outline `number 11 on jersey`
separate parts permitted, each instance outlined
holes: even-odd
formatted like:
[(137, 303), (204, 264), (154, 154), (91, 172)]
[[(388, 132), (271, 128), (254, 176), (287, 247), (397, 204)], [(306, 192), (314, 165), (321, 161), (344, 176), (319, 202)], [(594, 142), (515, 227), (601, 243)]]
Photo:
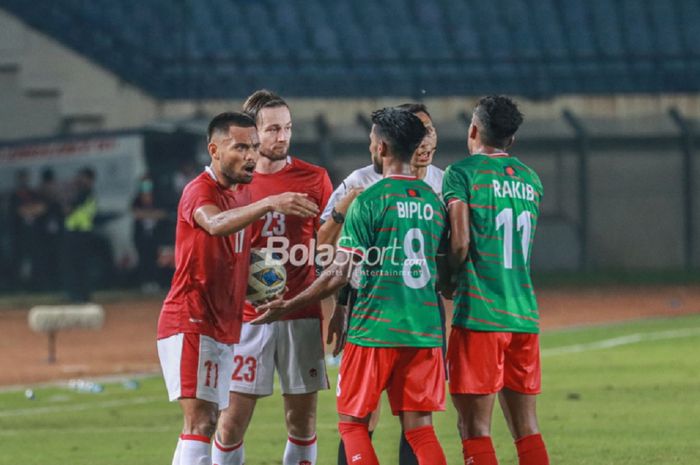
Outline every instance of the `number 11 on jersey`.
[[(504, 260), (504, 268), (508, 269), (512, 269), (513, 253), (513, 208), (504, 208), (495, 218), (497, 230), (504, 226), (503, 254)], [(523, 211), (517, 218), (517, 231), (521, 233), (521, 248), (523, 255), (524, 262), (527, 263), (532, 227), (532, 214), (528, 211)]]

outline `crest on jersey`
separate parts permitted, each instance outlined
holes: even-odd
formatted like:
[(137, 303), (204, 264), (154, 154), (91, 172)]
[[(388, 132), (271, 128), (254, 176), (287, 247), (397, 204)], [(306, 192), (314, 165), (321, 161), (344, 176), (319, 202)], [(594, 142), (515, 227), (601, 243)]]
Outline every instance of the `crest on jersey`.
[(504, 173), (508, 176), (515, 176), (516, 172), (514, 168), (511, 166), (509, 165), (504, 167)]
[(419, 191), (415, 189), (407, 189), (406, 192), (407, 196), (411, 198), (417, 198), (421, 197)]

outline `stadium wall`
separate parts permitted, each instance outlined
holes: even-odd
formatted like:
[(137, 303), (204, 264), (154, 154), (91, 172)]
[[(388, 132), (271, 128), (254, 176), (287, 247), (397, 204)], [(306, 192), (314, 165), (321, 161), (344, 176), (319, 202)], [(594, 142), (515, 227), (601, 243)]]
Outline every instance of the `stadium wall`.
[(0, 139), (14, 139), (67, 133), (140, 127), (158, 117), (158, 104), (154, 99), (50, 38), (25, 25), (14, 16), (0, 9), (0, 96), (3, 105), (0, 111)]
[[(675, 107), (689, 118), (700, 118), (700, 96), (693, 94), (663, 95), (608, 95), (595, 97), (587, 96), (566, 96), (544, 101), (535, 101), (523, 98), (517, 99), (528, 119), (548, 121), (559, 116), (566, 108), (583, 118), (609, 118), (623, 120), (628, 118), (651, 117), (667, 118), (668, 108)], [(370, 98), (358, 99), (330, 99), (326, 98), (312, 99), (287, 98), (296, 118), (310, 120), (322, 114), (331, 126), (342, 126), (354, 124), (358, 114), (368, 115), (372, 111), (381, 107), (416, 100), (410, 96), (379, 99)], [(239, 108), (244, 100), (191, 102), (187, 101), (163, 102), (162, 115), (171, 118), (183, 118), (197, 114), (213, 114), (233, 108)], [(421, 100), (427, 105), (436, 121), (452, 121), (465, 111), (471, 111), (479, 96), (455, 96), (447, 98), (431, 98), (427, 96)]]

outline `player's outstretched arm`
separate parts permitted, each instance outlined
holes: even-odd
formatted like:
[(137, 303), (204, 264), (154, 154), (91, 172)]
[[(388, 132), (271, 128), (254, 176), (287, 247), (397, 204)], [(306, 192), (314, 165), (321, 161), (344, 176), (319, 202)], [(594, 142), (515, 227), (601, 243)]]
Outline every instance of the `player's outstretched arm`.
[(349, 282), (353, 264), (353, 255), (343, 250), (338, 250), (333, 264), (328, 268), (313, 282), (311, 286), (293, 298), (288, 300), (279, 299), (256, 308), (259, 315), (251, 324), (264, 324), (279, 320), (287, 314), (301, 308), (317, 302), (335, 293), (343, 286)]
[[(338, 222), (335, 218), (331, 217), (320, 226), (317, 235), (317, 241), (318, 245), (325, 244), (336, 245), (342, 229), (342, 221)], [(354, 200), (363, 190), (363, 188), (350, 188), (347, 192), (334, 206), (335, 213), (344, 217), (345, 216), (350, 205)]]
[(470, 239), (469, 206), (460, 200), (455, 200), (449, 203), (448, 208), (450, 223), (450, 245), (448, 255), (448, 262), (451, 269), (456, 272), (460, 270), (467, 257)]
[(295, 193), (288, 192), (263, 199), (243, 207), (222, 211), (216, 205), (204, 205), (195, 211), (194, 218), (198, 225), (213, 236), (225, 236), (233, 234), (249, 225), (267, 213), (274, 211), (283, 213), (287, 215), (294, 215), (306, 218), (316, 216), (318, 212), (318, 206), (307, 198), (307, 194)]
[(346, 341), (349, 315), (349, 309), (347, 305), (336, 304), (332, 316), (329, 322), (327, 338), (326, 343), (330, 345), (333, 341), (334, 337), (336, 342), (332, 353), (334, 357), (337, 357), (343, 349)]

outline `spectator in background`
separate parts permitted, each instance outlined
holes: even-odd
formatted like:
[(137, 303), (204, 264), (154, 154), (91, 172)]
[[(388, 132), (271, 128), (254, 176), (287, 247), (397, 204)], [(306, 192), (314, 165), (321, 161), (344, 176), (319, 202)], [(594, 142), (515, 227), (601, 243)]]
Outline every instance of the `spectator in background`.
[(196, 177), (199, 173), (197, 170), (195, 162), (191, 160), (189, 160), (182, 163), (177, 171), (173, 174), (172, 183), (172, 187), (177, 197), (179, 198), (185, 186)]
[(80, 303), (89, 301), (92, 289), (92, 277), (88, 264), (94, 241), (94, 225), (97, 212), (97, 201), (94, 193), (95, 171), (89, 167), (84, 167), (78, 172), (75, 182), (76, 191), (66, 210), (66, 215), (64, 223), (65, 231), (63, 243), (63, 264), (66, 290), (70, 301)]
[(157, 204), (153, 191), (153, 182), (147, 174), (141, 179), (137, 194), (132, 203), (132, 212), (134, 220), (133, 238), (138, 254), (138, 276), (141, 287), (144, 292), (155, 292), (159, 291), (158, 278), (158, 252), (160, 243), (161, 231), (167, 218), (167, 212)]
[(9, 210), (11, 265), (12, 288), (26, 288), (32, 279), (32, 249), (34, 242), (34, 224), (41, 211), (41, 206), (37, 194), (30, 187), (30, 179), (28, 170), (22, 169), (15, 173), (15, 186), (9, 200)]
[(56, 284), (55, 277), (59, 275), (59, 267), (58, 252), (61, 246), (61, 236), (63, 232), (64, 215), (54, 171), (50, 168), (45, 168), (41, 174), (41, 181), (37, 191), (38, 201), (40, 205), (40, 213), (36, 220), (35, 231), (36, 240), (33, 249), (33, 263), (35, 283), (39, 290), (56, 290)]

